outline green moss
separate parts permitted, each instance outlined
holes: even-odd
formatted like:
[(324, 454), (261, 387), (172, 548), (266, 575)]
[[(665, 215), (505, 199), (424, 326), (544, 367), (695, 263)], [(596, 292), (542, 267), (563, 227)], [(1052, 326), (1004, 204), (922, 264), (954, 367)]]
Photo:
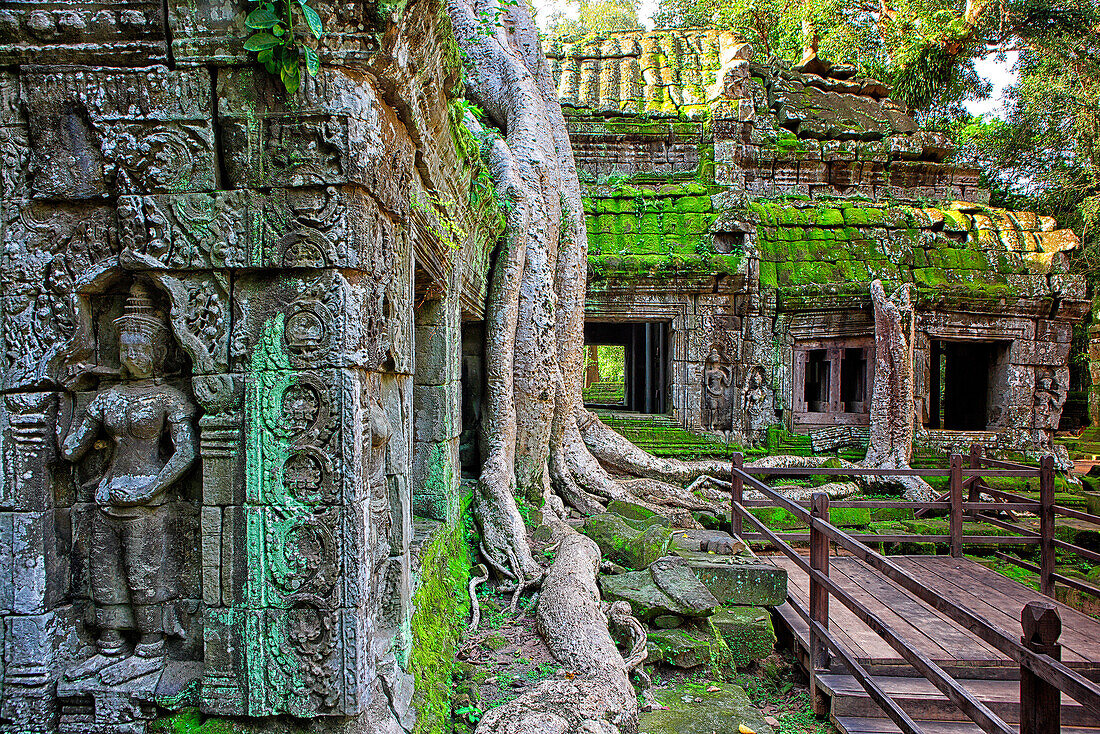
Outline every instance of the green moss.
[(414, 705), (418, 711), (414, 734), (440, 734), (451, 731), (450, 722), (452, 677), (456, 660), (456, 644), (465, 627), (468, 605), (466, 589), (472, 562), (467, 536), (471, 522), (468, 516), (463, 521), (445, 526), (429, 541), (422, 555), (420, 582), (413, 596), (414, 608), (411, 621), (412, 647), (410, 667), (415, 683)]
[(197, 709), (186, 709), (163, 718), (158, 719), (149, 726), (149, 734), (235, 734), (244, 731), (232, 722), (214, 717), (205, 717)]

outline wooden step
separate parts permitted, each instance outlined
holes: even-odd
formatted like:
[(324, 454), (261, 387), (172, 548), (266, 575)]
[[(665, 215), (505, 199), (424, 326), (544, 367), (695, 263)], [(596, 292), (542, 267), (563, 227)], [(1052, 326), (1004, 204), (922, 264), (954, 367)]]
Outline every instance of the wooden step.
[[(900, 734), (900, 730), (890, 719), (884, 718), (856, 717), (841, 717), (833, 719), (841, 734)], [(972, 722), (937, 721), (920, 720), (916, 722), (926, 734), (983, 734), (982, 729)], [(1100, 734), (1100, 728), (1067, 726), (1061, 726), (1061, 734)]]
[[(945, 696), (924, 678), (875, 676), (876, 683), (915, 720), (951, 722), (969, 722), (968, 718)], [(832, 699), (830, 712), (834, 718), (879, 718), (885, 715), (856, 680), (851, 675), (823, 674), (816, 677), (820, 686)], [(985, 704), (1007, 723), (1020, 723), (1020, 684), (1016, 681), (962, 679), (958, 681), (977, 699)], [(1094, 713), (1063, 694), (1061, 721), (1064, 727), (1081, 726), (1100, 726), (1100, 721)]]

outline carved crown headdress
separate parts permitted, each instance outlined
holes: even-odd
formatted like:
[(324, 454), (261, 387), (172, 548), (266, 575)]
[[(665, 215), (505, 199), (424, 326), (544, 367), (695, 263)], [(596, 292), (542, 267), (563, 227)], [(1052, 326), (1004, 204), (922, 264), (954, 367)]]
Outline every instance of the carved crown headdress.
[(136, 332), (162, 338), (167, 335), (167, 326), (164, 322), (161, 314), (156, 308), (148, 287), (138, 281), (132, 285), (122, 315), (114, 321), (120, 333), (126, 332), (131, 333)]

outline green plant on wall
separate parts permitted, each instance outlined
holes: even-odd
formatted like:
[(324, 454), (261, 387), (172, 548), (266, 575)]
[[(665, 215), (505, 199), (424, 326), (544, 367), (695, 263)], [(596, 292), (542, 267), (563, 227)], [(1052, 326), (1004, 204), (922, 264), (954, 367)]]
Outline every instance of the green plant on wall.
[(254, 32), (245, 42), (244, 49), (257, 54), (257, 61), (264, 65), (268, 72), (278, 77), (288, 93), (294, 94), (301, 84), (301, 66), (303, 62), (310, 75), (319, 73), (320, 63), (317, 50), (306, 44), (294, 30), (295, 23), (299, 14), (315, 39), (319, 40), (323, 33), (321, 17), (310, 5), (308, 0), (250, 0), (250, 5), (257, 6), (247, 15), (245, 25)]

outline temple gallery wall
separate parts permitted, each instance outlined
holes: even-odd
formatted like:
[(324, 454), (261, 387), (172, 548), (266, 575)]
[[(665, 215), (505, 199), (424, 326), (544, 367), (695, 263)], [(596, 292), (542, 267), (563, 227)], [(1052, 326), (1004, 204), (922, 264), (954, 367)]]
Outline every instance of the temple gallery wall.
[[(497, 235), (496, 214), (472, 191), (478, 154), (454, 113), (459, 67), (453, 39), (440, 30), (440, 6), (425, 2), (389, 9), (358, 3), (319, 3), (326, 28), (321, 71), (290, 98), (241, 48), (246, 3), (230, 0), (8, 3), (0, 11), (0, 107), (3, 214), (0, 447), (0, 615), (3, 621), (0, 730), (15, 732), (143, 732), (151, 720), (182, 709), (264, 723), (306, 717), (331, 730), (404, 732), (415, 720), (412, 621), (419, 554), (457, 521), (461, 318), (481, 319), (488, 255)], [(436, 523), (413, 526), (413, 508)]]
[[(289, 98), (241, 47), (245, 3), (235, 0), (71, 0), (62, 4), (17, 0), (0, 7), (0, 195), (2, 199), (0, 430), (0, 732), (143, 733), (151, 722), (186, 708), (274, 732), (306, 717), (315, 731), (411, 731), (434, 682), (421, 662), (425, 633), (453, 642), (456, 631), (421, 628), (418, 591), (447, 565), (423, 560), (456, 545), (462, 466), (476, 471), (485, 288), (502, 217), (480, 174), (478, 147), (464, 127), (459, 55), (437, 4), (317, 3), (329, 31), (321, 42), (321, 70)], [(596, 43), (549, 48), (588, 197), (589, 244), (588, 341), (621, 348), (623, 390), (611, 408), (671, 414), (685, 427), (744, 444), (763, 444), (770, 429), (809, 433), (821, 452), (864, 439), (876, 356), (869, 284), (913, 285), (913, 404), (921, 441), (944, 445), (977, 440), (998, 449), (1047, 450), (1067, 394), (1070, 333), (1087, 309), (1083, 281), (1066, 268), (1075, 237), (1043, 217), (985, 207), (974, 172), (953, 167), (942, 139), (920, 132), (879, 83), (823, 62), (803, 70), (765, 63), (726, 34), (618, 34)]]

